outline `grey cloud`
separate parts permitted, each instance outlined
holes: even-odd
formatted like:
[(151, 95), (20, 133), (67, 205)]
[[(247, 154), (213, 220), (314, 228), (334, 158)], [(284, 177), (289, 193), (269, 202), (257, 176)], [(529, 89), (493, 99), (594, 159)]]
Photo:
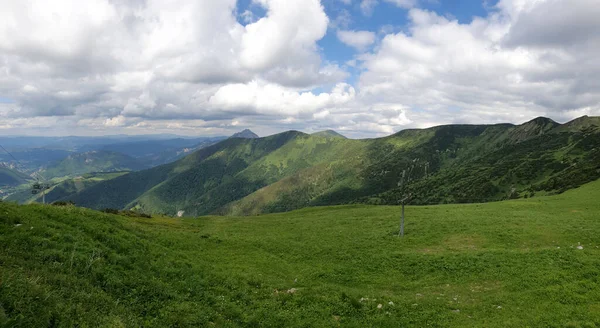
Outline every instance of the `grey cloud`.
[(584, 43), (591, 42), (598, 42), (600, 38), (600, 6), (597, 0), (550, 0), (541, 3), (532, 10), (520, 13), (516, 21), (512, 26), (504, 42), (505, 46), (546, 47), (553, 47), (562, 49)]

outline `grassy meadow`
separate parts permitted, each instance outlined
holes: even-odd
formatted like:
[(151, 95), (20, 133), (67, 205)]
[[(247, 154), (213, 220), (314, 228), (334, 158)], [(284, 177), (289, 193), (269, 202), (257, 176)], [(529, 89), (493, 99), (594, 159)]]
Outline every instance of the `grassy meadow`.
[(426, 327), (600, 327), (600, 180), (559, 195), (493, 203), (406, 207), (406, 237), (397, 238), (400, 207), (359, 205), (309, 208), (287, 213), (247, 217), (202, 217), (195, 219), (155, 217), (150, 219), (118, 216), (70, 206), (65, 207), (0, 203), (0, 325), (12, 327), (184, 327), (193, 326), (238, 327)]

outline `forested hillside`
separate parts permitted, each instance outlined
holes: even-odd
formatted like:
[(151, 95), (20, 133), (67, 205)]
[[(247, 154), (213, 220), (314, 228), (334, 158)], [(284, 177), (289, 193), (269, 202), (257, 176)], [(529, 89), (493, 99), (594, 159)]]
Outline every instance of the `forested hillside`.
[(406, 180), (413, 204), (480, 202), (562, 192), (600, 177), (600, 117), (583, 117), (562, 125), (545, 118), (538, 118), (521, 125), (502, 124), (494, 125), (449, 125), (423, 129), (405, 130), (385, 138), (358, 140), (346, 139), (330, 131), (311, 135), (293, 131), (264, 138), (250, 139), (232, 138), (198, 151), (174, 163), (134, 173), (89, 188), (71, 198), (79, 205), (95, 208), (134, 208), (144, 212), (174, 215), (180, 210), (191, 216), (212, 213), (242, 215), (285, 211), (309, 206), (354, 203), (383, 204), (397, 204), (403, 192), (398, 186), (404, 171), (410, 172)]
[(144, 162), (127, 155), (121, 153), (110, 151), (90, 151), (88, 152), (71, 154), (64, 159), (50, 166), (43, 172), (43, 176), (47, 179), (58, 177), (63, 177), (67, 176), (72, 177), (86, 173), (97, 172), (137, 171), (149, 167)]

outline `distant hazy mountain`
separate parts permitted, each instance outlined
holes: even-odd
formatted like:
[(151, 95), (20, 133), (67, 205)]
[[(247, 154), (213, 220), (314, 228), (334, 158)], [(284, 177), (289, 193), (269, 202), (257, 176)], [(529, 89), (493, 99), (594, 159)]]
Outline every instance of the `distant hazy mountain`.
[[(50, 188), (46, 192), (45, 199), (46, 203), (51, 203), (62, 198), (66, 198), (94, 185), (129, 173), (130, 172), (111, 172), (109, 173), (89, 173), (59, 181), (54, 183), (50, 182), (45, 182), (50, 184)], [(13, 193), (8, 196), (5, 200), (21, 203), (42, 202), (42, 197), (41, 193), (36, 194), (32, 194), (31, 189), (27, 188)]]
[(385, 138), (356, 140), (290, 131), (268, 137), (251, 139), (231, 138), (200, 150), (173, 163), (130, 174), (90, 187), (75, 195), (73, 200), (80, 205), (95, 208), (137, 208), (147, 212), (173, 214), (182, 209), (188, 216), (213, 213), (243, 215), (291, 210), (308, 206), (352, 203), (397, 204), (402, 195), (398, 187), (405, 170), (411, 172), (407, 183), (414, 204), (479, 202), (560, 192), (600, 178), (600, 117), (584, 117), (562, 125), (546, 118), (539, 118), (521, 125), (504, 124), (490, 125), (448, 125), (422, 129), (405, 130)]
[(135, 158), (121, 153), (108, 151), (91, 151), (83, 153), (75, 153), (70, 155), (66, 158), (47, 168), (42, 174), (47, 179), (66, 176), (71, 177), (92, 172), (106, 172), (129, 171), (137, 171), (149, 167), (149, 166)]
[(135, 158), (143, 162), (149, 167), (160, 165), (172, 162), (191, 153), (192, 152), (216, 143), (226, 138), (224, 137), (204, 137), (200, 138), (186, 139), (182, 138), (159, 140), (150, 140), (111, 144), (102, 146), (99, 150), (118, 152)]
[[(45, 169), (72, 154), (94, 151), (107, 151), (118, 152), (139, 159), (148, 167), (155, 166), (171, 162), (185, 156), (194, 151), (225, 139), (227, 137), (179, 137), (173, 138), (173, 135), (161, 135), (126, 136), (122, 135), (98, 137), (0, 137), (0, 143), (17, 158), (19, 167), (23, 172), (32, 173), (41, 169)], [(0, 150), (0, 162), (14, 163), (12, 156)]]
[(250, 139), (259, 138), (259, 136), (250, 130), (248, 129), (246, 129), (242, 131), (234, 134), (229, 138), (241, 138)]
[[(17, 148), (10, 150), (11, 154), (18, 160), (19, 169), (24, 172), (30, 174), (50, 164), (63, 159), (73, 152), (62, 150), (39, 148)], [(13, 157), (5, 152), (0, 151), (0, 162), (5, 162), (15, 164)]]
[(77, 136), (55, 137), (19, 136), (0, 136), (0, 144), (12, 152), (24, 149), (28, 149), (37, 148), (66, 150), (72, 152), (83, 152), (93, 150), (100, 150), (102, 146), (114, 144), (127, 143), (133, 143), (143, 141), (160, 141), (177, 139), (185, 141), (190, 140), (200, 142), (204, 139), (212, 139), (217, 138), (224, 139), (224, 137), (189, 137), (170, 134), (158, 134), (154, 135), (119, 135), (103, 136), (99, 137), (95, 136)]

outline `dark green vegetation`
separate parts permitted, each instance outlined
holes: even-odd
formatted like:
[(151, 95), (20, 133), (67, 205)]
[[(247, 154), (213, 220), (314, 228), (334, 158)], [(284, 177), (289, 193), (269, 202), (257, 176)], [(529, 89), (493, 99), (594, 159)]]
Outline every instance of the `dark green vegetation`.
[(278, 326), (283, 327), (441, 327), (594, 327), (600, 325), (600, 201), (600, 180), (560, 195), (482, 204), (443, 205), (407, 208), (406, 237), (397, 238), (399, 207), (356, 205), (305, 209), (288, 213), (245, 218), (204, 217), (197, 219), (149, 218), (130, 218), (69, 206), (65, 207), (0, 203), (0, 325), (13, 327), (92, 326), (132, 327)]
[(324, 130), (326, 131), (322, 131), (311, 134), (314, 136), (324, 137), (333, 138), (339, 138), (346, 139), (346, 137), (339, 133), (335, 131), (331, 130)]
[(11, 168), (0, 165), (0, 187), (9, 186), (13, 186), (21, 184), (31, 180), (31, 177), (25, 174)]
[(147, 213), (159, 213), (171, 215), (183, 210), (187, 216), (210, 214), (247, 215), (286, 211), (310, 206), (358, 203), (369, 204), (397, 204), (402, 195), (398, 187), (403, 170), (415, 165), (408, 188), (413, 195), (412, 204), (468, 203), (537, 196), (562, 192), (600, 177), (600, 117), (583, 117), (562, 125), (546, 118), (538, 118), (518, 126), (509, 124), (487, 125), (448, 125), (419, 130), (405, 130), (385, 138), (361, 140), (349, 140), (327, 131), (311, 135), (293, 131), (258, 139), (232, 138), (200, 150), (176, 162), (148, 170), (137, 172), (88, 188), (71, 199), (80, 205), (97, 209), (107, 208), (134, 209)]
[[(78, 177), (54, 180), (48, 183), (51, 187), (46, 192), (45, 199), (48, 204), (66, 198), (70, 198), (85, 189), (101, 182), (109, 180), (126, 174), (129, 172), (119, 172), (101, 173), (97, 172), (84, 174)], [(42, 193), (32, 194), (30, 184), (20, 186), (20, 189), (11, 194), (4, 199), (7, 201), (11, 201), (23, 204), (34, 202), (42, 202)]]
[(137, 171), (147, 167), (144, 163), (130, 156), (121, 153), (108, 151), (91, 151), (89, 152), (72, 154), (56, 164), (49, 167), (43, 172), (43, 176), (47, 179), (66, 176), (73, 177), (86, 173), (97, 172)]

